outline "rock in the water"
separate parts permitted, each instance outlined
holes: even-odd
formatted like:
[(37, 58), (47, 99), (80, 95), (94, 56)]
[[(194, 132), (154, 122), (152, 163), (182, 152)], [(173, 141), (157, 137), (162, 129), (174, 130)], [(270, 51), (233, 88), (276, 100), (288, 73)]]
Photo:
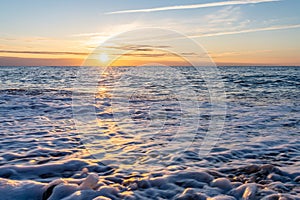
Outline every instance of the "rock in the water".
[(244, 184), (241, 182), (231, 182), (232, 187), (235, 188), (240, 186)]
[(202, 200), (206, 200), (207, 198), (207, 196), (203, 194), (198, 192), (191, 188), (188, 188), (184, 190), (182, 194), (181, 194), (177, 197), (174, 199), (179, 200), (188, 200), (193, 199)]
[(277, 194), (272, 194), (267, 196), (266, 195), (263, 199), (262, 197), (262, 200), (278, 200), (279, 199), (279, 195)]
[(265, 174), (269, 174), (275, 170), (276, 170), (276, 167), (272, 166), (274, 165), (266, 164), (268, 165), (264, 165), (260, 167), (260, 171)]
[(94, 200), (112, 200), (110, 198), (102, 196), (100, 196), (93, 199)]
[(274, 194), (266, 196), (265, 197), (260, 200), (299, 200), (300, 198), (294, 197), (290, 195), (284, 194)]
[(240, 186), (229, 191), (228, 194), (235, 197), (235, 198), (239, 199), (244, 198), (242, 199), (247, 199), (247, 197), (252, 197), (252, 196), (254, 192), (254, 196), (255, 195), (257, 188), (256, 184), (254, 183), (247, 183), (249, 184), (244, 184)]
[(238, 170), (241, 171), (247, 174), (251, 174), (256, 172), (259, 171), (260, 167), (256, 165), (248, 165), (250, 166), (243, 167)]
[(232, 188), (231, 182), (228, 179), (224, 178), (216, 178), (218, 179), (214, 179), (211, 183), (212, 188), (213, 187), (217, 187), (225, 191), (231, 190)]
[(201, 182), (210, 183), (213, 179), (213, 177), (207, 173), (205, 172), (182, 172), (176, 175), (177, 180), (178, 179), (193, 179), (199, 182)]
[(70, 184), (65, 183), (58, 185), (53, 189), (52, 195), (46, 200), (52, 200), (63, 199), (63, 198), (68, 196), (77, 191), (78, 189), (78, 185), (74, 184)]
[(256, 184), (252, 183), (254, 184), (248, 184), (248, 185), (245, 190), (242, 197), (243, 200), (251, 200), (255, 199), (255, 195), (256, 195), (257, 188)]
[(273, 190), (277, 192), (283, 193), (291, 191), (290, 190), (290, 189), (286, 187), (283, 183), (279, 182), (272, 182), (274, 183), (270, 183), (268, 186), (268, 188)]
[(205, 185), (202, 190), (206, 195), (214, 197), (212, 196), (216, 196), (219, 195), (223, 193), (223, 190), (219, 189), (221, 188), (213, 187), (208, 186), (210, 185)]
[(235, 200), (237, 199), (231, 196), (225, 195), (219, 195), (214, 197), (210, 197), (206, 200)]
[(287, 182), (291, 180), (290, 178), (278, 175), (279, 174), (272, 173), (270, 174), (269, 174), (267, 178), (273, 180), (274, 181)]
[(80, 200), (87, 199), (85, 200), (92, 199), (93, 199), (99, 196), (101, 196), (101, 195), (96, 193), (95, 191), (91, 190), (81, 190), (83, 191), (78, 191), (67, 197), (62, 200)]
[(81, 183), (80, 188), (81, 190), (88, 189), (94, 189), (97, 185), (99, 177), (96, 173), (90, 173), (85, 180)]
[(109, 186), (104, 186), (100, 187), (98, 191), (103, 194), (110, 194), (115, 196), (118, 195), (119, 191), (117, 188)]

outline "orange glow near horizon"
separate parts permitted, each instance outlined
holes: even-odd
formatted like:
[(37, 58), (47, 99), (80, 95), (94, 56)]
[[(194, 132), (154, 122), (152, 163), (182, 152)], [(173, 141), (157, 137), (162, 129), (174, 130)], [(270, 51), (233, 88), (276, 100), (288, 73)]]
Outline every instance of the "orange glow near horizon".
[[(101, 52), (98, 54), (92, 55), (86, 59), (83, 65), (88, 66), (113, 66), (111, 67), (118, 66), (140, 66), (158, 64), (169, 66), (190, 66), (191, 64), (184, 59), (184, 57), (166, 52), (164, 51), (154, 50), (150, 52), (152, 53), (145, 53), (141, 55), (138, 51), (133, 51), (127, 52), (118, 56), (114, 55), (114, 56), (109, 54), (105, 52)], [(99, 59), (94, 59), (97, 58)]]
[[(91, 66), (102, 66), (110, 62), (110, 52), (103, 52), (99, 54), (97, 59), (87, 61), (84, 59), (89, 58), (89, 52), (85, 46), (81, 52), (78, 47), (77, 51), (64, 51), (60, 52), (44, 51), (39, 52), (37, 51), (25, 51), (21, 50), (16, 52), (10, 51), (4, 52), (0, 52), (0, 56), (2, 63), (1, 65), (5, 65), (10, 66), (9, 62), (17, 63), (14, 65), (34, 66), (47, 65), (51, 66), (55, 65), (60, 66), (80, 66), (84, 64)], [(217, 65), (282, 65), (299, 66), (300, 62), (300, 58), (298, 56), (299, 52), (291, 50), (284, 53), (269, 50), (271, 51), (249, 51), (227, 52), (220, 53), (214, 51), (210, 51), (209, 55)], [(188, 66), (192, 65), (183, 58), (177, 55), (167, 53), (159, 50), (149, 52), (145, 52), (143, 56), (140, 52), (132, 51), (122, 55), (116, 60), (109, 65), (112, 66), (135, 66), (146, 65), (150, 63), (157, 63), (169, 66)]]
[[(10, 64), (6, 64), (5, 60), (14, 60), (15, 65), (34, 66), (46, 65), (53, 66), (55, 65), (60, 66), (80, 66), (84, 65), (89, 66), (102, 66), (110, 60), (105, 56), (100, 56), (99, 59), (85, 61), (86, 56), (71, 55), (40, 55), (20, 54), (16, 55), (12, 53), (7, 54), (0, 54), (3, 65), (11, 66)], [(299, 66), (300, 59), (292, 55), (283, 55), (275, 57), (271, 57), (269, 56), (266, 60), (266, 56), (258, 55), (245, 55), (231, 56), (233, 55), (219, 56), (218, 54), (210, 53), (212, 60), (218, 65), (280, 65), (295, 66)], [(148, 57), (144, 57), (132, 56), (124, 55), (126, 56), (121, 56), (116, 60), (109, 65), (112, 66), (135, 66), (146, 65), (150, 63), (158, 63), (163, 65), (172, 66), (188, 66), (192, 65), (182, 58), (178, 56)]]

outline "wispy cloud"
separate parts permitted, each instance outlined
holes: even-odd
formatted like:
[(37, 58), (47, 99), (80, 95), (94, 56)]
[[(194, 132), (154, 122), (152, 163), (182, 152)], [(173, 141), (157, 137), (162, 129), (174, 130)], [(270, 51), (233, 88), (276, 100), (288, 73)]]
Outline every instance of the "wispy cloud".
[(0, 66), (80, 66), (82, 62), (82, 59), (75, 58), (69, 59), (71, 58), (28, 58), (12, 57), (8, 57), (0, 56)]
[(88, 53), (78, 52), (65, 52), (49, 51), (26, 51), (10, 50), (0, 50), (0, 53), (4, 53), (21, 54), (36, 54), (53, 55), (88, 55)]
[(168, 45), (159, 45), (139, 44), (120, 44), (122, 45), (107, 46), (103, 46), (104, 49), (112, 49), (116, 50), (117, 53), (112, 53), (112, 55), (122, 56), (139, 57), (169, 57), (188, 56), (190, 57), (195, 56), (199, 56), (199, 55), (193, 52), (180, 52), (174, 53), (168, 51), (173, 48), (172, 46)]
[(190, 35), (191, 38), (206, 37), (216, 36), (229, 35), (239, 34), (246, 33), (258, 32), (265, 31), (272, 31), (276, 30), (291, 29), (300, 28), (300, 24), (295, 24), (297, 25), (287, 25), (275, 26), (267, 27), (257, 28), (249, 29), (239, 30), (223, 32), (209, 33), (202, 34), (196, 35)]
[(262, 50), (246, 51), (231, 51), (227, 52), (215, 53), (210, 52), (210, 54), (213, 58), (222, 57), (231, 57), (243, 55), (254, 55), (260, 53), (260, 54), (263, 53), (270, 53), (275, 51), (273, 50), (269, 50), (270, 49), (266, 50)]
[(153, 49), (162, 48), (170, 48), (170, 46), (162, 45), (155, 45), (157, 46), (153, 45), (120, 45), (118, 46), (104, 46), (104, 48), (108, 48), (124, 50), (141, 51), (153, 51)]
[(91, 33), (85, 33), (73, 34), (69, 36), (76, 37), (92, 37), (97, 36), (102, 37), (100, 36), (105, 37), (109, 36), (109, 34), (105, 33), (93, 32)]
[(185, 5), (178, 5), (172, 6), (160, 7), (144, 9), (143, 9), (124, 10), (109, 12), (105, 14), (114, 14), (133, 13), (154, 12), (160, 11), (177, 10), (190, 9), (205, 8), (212, 7), (229, 6), (236, 5), (253, 4), (269, 2), (277, 2), (281, 0), (230, 0), (232, 1), (227, 1), (208, 3), (199, 4)]
[(57, 40), (56, 38), (44, 37), (37, 37), (39, 36), (33, 37), (19, 37), (15, 38), (17, 37), (2, 36), (0, 39), (0, 40), (7, 41), (22, 41), (26, 42), (39, 41), (52, 41)]
[(113, 55), (122, 56), (139, 57), (153, 57), (151, 58), (156, 57), (154, 58), (161, 57), (171, 57), (186, 56), (184, 57), (189, 56), (187, 57), (199, 56), (195, 53), (193, 52), (183, 53), (185, 52), (181, 53), (178, 53), (178, 54), (166, 52), (164, 53), (127, 53), (119, 54), (115, 54)]
[(170, 56), (174, 56), (174, 54), (168, 53), (146, 53), (148, 54), (144, 53), (125, 53), (120, 55), (118, 54), (116, 55), (123, 56), (138, 57), (163, 57)]
[[(113, 54), (116, 55), (122, 56), (143, 57), (156, 57), (171, 56), (175, 56), (175, 54), (169, 53), (150, 53), (151, 52), (153, 52), (155, 48), (167, 48), (170, 46), (161, 46), (141, 45), (127, 45), (123, 46), (108, 46), (105, 48), (111, 48), (123, 50), (134, 51), (136, 52), (130, 52), (119, 54)], [(29, 54), (50, 55), (74, 55), (87, 56), (91, 54), (94, 54), (96, 55), (100, 52), (93, 52), (89, 53), (81, 52), (70, 52), (42, 51), (29, 51), (9, 50), (0, 50), (0, 53), (19, 54)], [(181, 53), (181, 55), (186, 56), (194, 56), (197, 54), (186, 52), (188, 53), (183, 52), (185, 53)], [(138, 52), (149, 52), (149, 53), (137, 53)]]

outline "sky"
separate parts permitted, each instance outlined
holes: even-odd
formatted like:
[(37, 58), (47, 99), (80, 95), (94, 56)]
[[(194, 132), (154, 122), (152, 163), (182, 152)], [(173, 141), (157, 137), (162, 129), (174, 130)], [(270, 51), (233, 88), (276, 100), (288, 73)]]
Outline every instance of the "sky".
[[(218, 65), (283, 65), (300, 66), (300, 0), (294, 0), (164, 0), (115, 0), (111, 1), (103, 0), (46, 0), (42, 1), (34, 0), (0, 0), (0, 66), (78, 66), (87, 64), (86, 60), (90, 59), (97, 60), (98, 65), (110, 62), (113, 56), (115, 65), (143, 65), (151, 62), (169, 65), (188, 65), (185, 58), (190, 58), (196, 60), (204, 54)], [(201, 46), (203, 52), (199, 53), (197, 49), (185, 47), (190, 39)], [(156, 30), (150, 28), (163, 29), (165, 34), (161, 35)], [(149, 38), (144, 35), (155, 36), (155, 41), (149, 42)], [(138, 29), (143, 31), (133, 31)]]

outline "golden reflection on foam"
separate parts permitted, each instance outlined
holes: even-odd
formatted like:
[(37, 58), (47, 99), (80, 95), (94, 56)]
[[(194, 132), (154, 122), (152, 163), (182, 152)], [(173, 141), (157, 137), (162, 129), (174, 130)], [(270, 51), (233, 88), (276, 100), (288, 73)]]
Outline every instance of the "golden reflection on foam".
[(95, 96), (97, 97), (95, 98), (99, 98), (101, 99), (106, 98), (110, 98), (111, 96), (107, 91), (108, 89), (103, 85), (99, 85), (101, 86), (98, 86), (97, 92)]
[[(105, 142), (105, 147), (110, 147), (109, 151), (114, 150), (119, 150), (125, 146), (130, 140), (119, 135), (120, 131), (120, 128), (113, 118), (111, 119), (104, 119), (106, 120), (99, 118), (96, 119), (97, 125), (101, 130), (101, 134), (108, 137), (106, 141), (98, 141), (102, 143)], [(101, 85), (98, 89), (98, 93), (96, 95), (97, 98), (107, 98), (111, 97), (111, 96), (108, 91), (108, 90), (105, 86)], [(110, 107), (105, 106), (105, 111), (104, 109), (103, 113), (108, 113), (112, 114), (114, 110)], [(105, 157), (109, 156), (110, 155), (105, 155)]]
[[(136, 135), (128, 135), (126, 130), (130, 128), (127, 123), (121, 124), (123, 123), (118, 122), (112, 117), (106, 118), (98, 117), (96, 120), (96, 128), (99, 135), (99, 140), (96, 136), (94, 141), (86, 147), (89, 149), (89, 153), (93, 154), (96, 158), (100, 159), (103, 163), (108, 165), (112, 163), (117, 162), (123, 159), (124, 154), (135, 151), (138, 147), (131, 142), (141, 139)], [(96, 107), (101, 108), (100, 114), (111, 114), (119, 108), (112, 108), (112, 106), (102, 105), (106, 102), (102, 102), (105, 98), (110, 99), (114, 96), (110, 91), (110, 88), (105, 85), (106, 84), (99, 83), (95, 97), (99, 99), (98, 103), (96, 100)], [(138, 159), (135, 156), (124, 159), (130, 163), (124, 164), (120, 163), (117, 165), (121, 168), (128, 168), (128, 164), (134, 166), (141, 160), (143, 156)], [(106, 77), (112, 75), (108, 72), (102, 74)]]

